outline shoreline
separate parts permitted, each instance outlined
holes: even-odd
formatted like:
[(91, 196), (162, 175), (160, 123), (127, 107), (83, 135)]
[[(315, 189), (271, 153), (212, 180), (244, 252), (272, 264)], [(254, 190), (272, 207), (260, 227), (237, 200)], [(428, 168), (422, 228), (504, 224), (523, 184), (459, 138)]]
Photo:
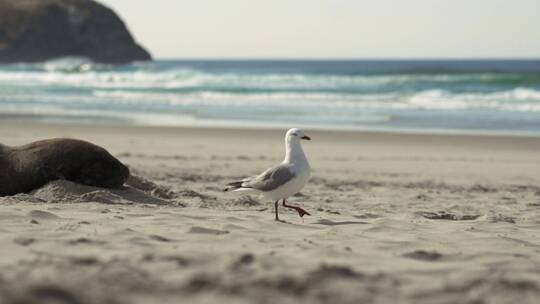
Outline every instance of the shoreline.
[[(293, 125), (286, 127), (270, 124), (240, 124), (233, 122), (223, 122), (209, 123), (201, 122), (198, 124), (189, 123), (174, 125), (163, 125), (131, 123), (127, 120), (125, 122), (111, 123), (115, 117), (105, 118), (100, 121), (89, 121), (76, 123), (72, 121), (67, 121), (63, 122), (52, 120), (47, 120), (47, 116), (40, 119), (28, 118), (30, 119), (12, 119), (13, 115), (4, 115), (0, 113), (0, 118), (5, 117), (9, 117), (4, 120), (0, 120), (0, 127), (19, 126), (27, 125), (57, 128), (64, 126), (77, 129), (82, 129), (98, 127), (98, 128), (127, 129), (151, 129), (168, 132), (172, 130), (217, 130), (240, 131), (253, 131), (258, 130), (271, 132), (282, 131), (288, 128), (297, 127), (314, 132), (327, 133), (337, 133), (365, 135), (393, 135), (435, 137), (478, 137), (517, 138), (540, 139), (540, 132), (528, 131), (514, 132), (510, 131), (482, 130), (436, 129), (430, 129), (422, 130), (413, 128), (409, 129), (373, 128), (336, 127), (314, 126), (299, 126)], [(21, 115), (21, 117), (34, 117), (31, 115)], [(78, 119), (84, 120), (85, 116)], [(69, 119), (77, 119), (77, 117), (73, 117)]]
[[(540, 137), (412, 134), (338, 131), (319, 131), (305, 130), (314, 140), (303, 144), (315, 171), (333, 166), (332, 175), (340, 179), (343, 174), (335, 170), (361, 173), (370, 172), (376, 180), (399, 180), (401, 175), (414, 182), (419, 178), (459, 184), (482, 183), (510, 183), (532, 185), (540, 182)], [(146, 156), (144, 160), (137, 157), (119, 157), (123, 161), (140, 162), (154, 171), (156, 164), (155, 157), (178, 159), (194, 157), (200, 159), (188, 167), (194, 175), (209, 163), (221, 166), (218, 159), (241, 158), (262, 160), (256, 169), (261, 170), (277, 161), (281, 161), (283, 156), (283, 134), (287, 130), (235, 128), (196, 128), (90, 125), (77, 125), (0, 122), (0, 143), (12, 146), (23, 145), (30, 142), (47, 138), (66, 137), (82, 139), (103, 146), (114, 155)], [(258, 173), (247, 169), (242, 162), (233, 174)], [(168, 166), (167, 161), (156, 162)], [(222, 168), (217, 172), (227, 175)], [(354, 164), (352, 169), (348, 163)]]

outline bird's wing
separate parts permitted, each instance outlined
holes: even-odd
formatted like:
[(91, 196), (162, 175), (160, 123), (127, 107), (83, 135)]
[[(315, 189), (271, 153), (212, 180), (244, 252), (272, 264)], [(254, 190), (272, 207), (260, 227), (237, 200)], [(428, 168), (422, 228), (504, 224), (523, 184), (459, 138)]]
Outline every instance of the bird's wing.
[(295, 177), (296, 174), (292, 171), (291, 165), (287, 164), (280, 164), (280, 165), (270, 168), (266, 170), (262, 173), (260, 175), (244, 179), (242, 184), (242, 188), (250, 188), (262, 191), (270, 191), (275, 189), (285, 184)]

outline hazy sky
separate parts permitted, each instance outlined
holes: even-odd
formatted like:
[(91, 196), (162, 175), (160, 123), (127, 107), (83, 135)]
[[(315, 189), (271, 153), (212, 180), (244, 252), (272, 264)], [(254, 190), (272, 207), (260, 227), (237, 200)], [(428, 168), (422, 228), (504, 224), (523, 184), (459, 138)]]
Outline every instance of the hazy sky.
[(540, 0), (265, 0), (98, 0), (116, 10), (128, 25), (138, 41), (150, 50), (156, 58), (406, 58), (519, 57), (540, 58)]

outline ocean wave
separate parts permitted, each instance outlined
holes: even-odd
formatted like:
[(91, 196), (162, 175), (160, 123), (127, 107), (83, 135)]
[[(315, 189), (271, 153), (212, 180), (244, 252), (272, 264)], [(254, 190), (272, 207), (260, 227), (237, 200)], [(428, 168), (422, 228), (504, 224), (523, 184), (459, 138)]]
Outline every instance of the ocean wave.
[(219, 121), (234, 124), (258, 121), (273, 124), (298, 123), (302, 125), (318, 124), (355, 126), (362, 125), (406, 126), (448, 128), (474, 127), (540, 129), (540, 71), (534, 69), (520, 72), (523, 68), (502, 72), (486, 69), (459, 69), (455, 71), (428, 71), (405, 69), (389, 72), (395, 69), (393, 61), (377, 71), (372, 65), (371, 70), (349, 69), (346, 64), (329, 64), (312, 66), (306, 63), (298, 63), (291, 68), (288, 62), (275, 64), (229, 63), (154, 62), (122, 66), (99, 65), (83, 59), (72, 58), (38, 64), (0, 65), (0, 113), (22, 113), (54, 117), (109, 117), (120, 120), (125, 119), (142, 124), (175, 125), (179, 124), (192, 125)]
[(540, 112), (540, 91), (523, 88), (517, 88), (507, 91), (487, 93), (470, 93), (454, 94), (441, 90), (429, 90), (417, 93), (408, 98), (408, 104), (417, 109), (459, 110), (474, 109), (483, 109), (505, 111), (531, 111)]
[(475, 85), (540, 85), (540, 74), (532, 73), (460, 73), (443, 74), (417, 73), (338, 75), (334, 74), (274, 73), (212, 72), (188, 67), (158, 68), (148, 65), (116, 67), (98, 64), (79, 58), (51, 61), (37, 65), (9, 66), (0, 68), (0, 83), (22, 86), (66, 86), (78, 88), (141, 89), (178, 90), (184, 89), (247, 92), (270, 90), (283, 91), (288, 90), (311, 91), (352, 92), (363, 93), (370, 90), (401, 90), (410, 87)]
[(313, 109), (319, 108), (323, 109), (342, 108), (350, 109), (437, 110), (484, 110), (497, 111), (540, 112), (540, 90), (519, 87), (511, 90), (500, 91), (487, 93), (455, 93), (438, 89), (425, 90), (416, 92), (401, 92), (362, 94), (356, 94), (309, 92), (298, 92), (252, 93), (248, 94), (231, 92), (199, 91), (188, 92), (180, 94), (168, 92), (119, 89), (93, 89), (87, 92), (69, 91), (60, 93), (56, 91), (37, 92), (30, 90), (21, 90), (0, 96), (0, 102), (12, 102), (57, 103), (75, 106), (85, 104), (89, 106), (110, 107), (121, 106), (144, 107), (149, 110), (166, 107), (172, 108), (186, 106), (201, 107), (205, 106), (266, 107), (281, 107)]
[(217, 104), (228, 105), (259, 105), (276, 106), (280, 105), (287, 106), (305, 106), (318, 107), (354, 106), (360, 101), (364, 103), (367, 102), (379, 103), (390, 102), (399, 96), (395, 94), (365, 94), (360, 97), (357, 95), (349, 95), (318, 93), (271, 93), (247, 94), (241, 94), (218, 92), (198, 92), (187, 94), (161, 93), (155, 92), (138, 92), (118, 90), (109, 91), (97, 90), (92, 93), (97, 98), (116, 100), (126, 100), (146, 102), (163, 102), (178, 105), (186, 105), (190, 104), (199, 105)]
[(511, 90), (486, 94), (478, 93), (467, 93), (455, 94), (441, 90), (428, 90), (411, 94), (401, 93), (350, 95), (315, 93), (306, 94), (300, 93), (258, 94), (242, 95), (231, 93), (204, 92), (183, 95), (166, 93), (154, 93), (123, 91), (95, 91), (93, 96), (110, 100), (126, 100), (146, 102), (164, 102), (173, 105), (231, 105), (235, 106), (256, 105), (320, 107), (331, 108), (336, 107), (382, 109), (407, 109), (448, 110), (485, 109), (507, 111), (540, 111), (540, 91), (522, 88), (518, 88)]

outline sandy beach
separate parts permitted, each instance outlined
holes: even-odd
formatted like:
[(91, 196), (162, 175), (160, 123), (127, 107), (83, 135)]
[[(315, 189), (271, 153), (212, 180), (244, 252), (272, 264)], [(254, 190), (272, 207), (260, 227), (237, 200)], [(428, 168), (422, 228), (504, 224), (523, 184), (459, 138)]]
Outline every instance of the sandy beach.
[(540, 297), (540, 138), (526, 137), (462, 135), (424, 135), (306, 130), (313, 140), (302, 144), (313, 169), (311, 181), (290, 203), (302, 206), (313, 215), (302, 219), (295, 213), (281, 210), (284, 223), (274, 222), (272, 204), (259, 198), (221, 192), (225, 184), (232, 180), (257, 173), (283, 160), (283, 130), (220, 129), (216, 128), (163, 128), (87, 125), (63, 125), (0, 121), (0, 143), (13, 146), (44, 138), (67, 137), (82, 139), (103, 146), (129, 167), (133, 175), (123, 189), (99, 189), (61, 181), (53, 182), (31, 193), (0, 198), (0, 303), (257, 303), (536, 303)]

